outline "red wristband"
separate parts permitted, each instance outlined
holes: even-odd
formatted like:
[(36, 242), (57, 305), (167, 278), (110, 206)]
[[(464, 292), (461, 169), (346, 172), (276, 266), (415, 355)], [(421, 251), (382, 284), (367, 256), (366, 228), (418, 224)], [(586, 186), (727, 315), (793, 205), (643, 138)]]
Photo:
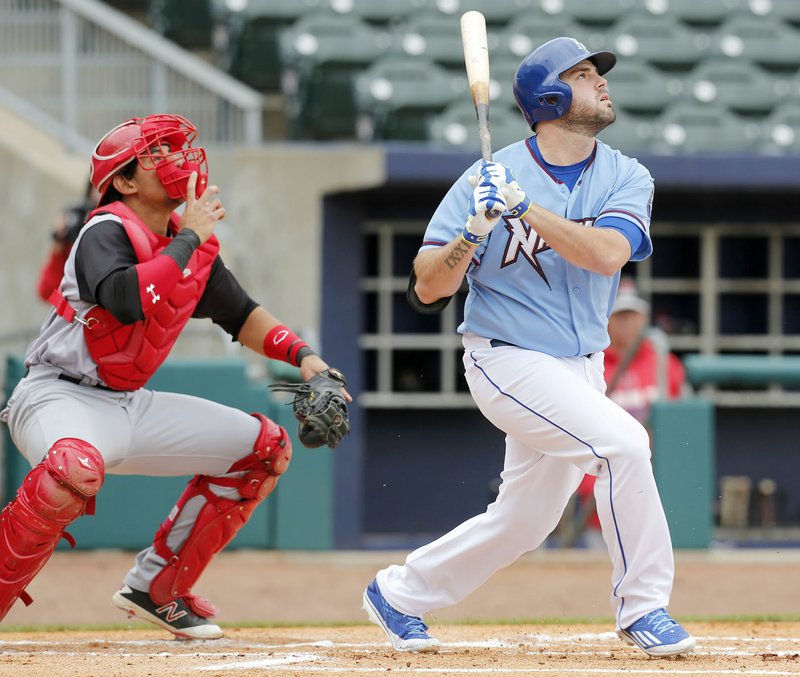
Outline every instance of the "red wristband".
[(296, 366), (299, 366), (298, 354), (303, 347), (309, 349), (303, 352), (302, 357), (305, 357), (310, 349), (307, 344), (284, 325), (278, 325), (269, 331), (265, 337), (263, 344), (264, 353), (269, 358), (283, 361)]

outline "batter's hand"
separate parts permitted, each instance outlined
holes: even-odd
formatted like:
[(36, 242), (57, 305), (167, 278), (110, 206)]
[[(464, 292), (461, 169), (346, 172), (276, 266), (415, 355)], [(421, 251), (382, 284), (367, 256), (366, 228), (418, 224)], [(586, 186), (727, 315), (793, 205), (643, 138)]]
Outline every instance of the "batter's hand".
[(514, 217), (520, 218), (530, 209), (531, 201), (527, 196), (510, 170), (507, 170), (507, 174), (506, 181), (501, 183), (501, 190), (505, 200), (509, 206), (508, 211)]
[[(495, 183), (488, 173), (480, 173), (475, 177), (470, 177), (470, 181), (475, 187), (469, 199), (468, 216), (463, 235), (463, 240), (472, 245), (478, 245), (485, 239), (499, 220), (500, 216), (506, 210), (507, 206), (501, 190), (501, 183)], [(496, 213), (497, 217), (491, 218), (490, 213)]]
[(195, 198), (195, 192), (198, 175), (196, 171), (191, 173), (187, 186), (187, 199), (181, 222), (181, 227), (190, 229), (197, 234), (200, 239), (201, 244), (206, 242), (212, 234), (217, 222), (223, 219), (225, 215), (225, 210), (219, 198), (215, 197), (220, 189), (215, 185), (208, 186), (199, 198)]
[(513, 179), (513, 175), (509, 169), (500, 163), (494, 162), (489, 162), (483, 161), (476, 178), (481, 179), (488, 180), (498, 185), (504, 182), (508, 183)]

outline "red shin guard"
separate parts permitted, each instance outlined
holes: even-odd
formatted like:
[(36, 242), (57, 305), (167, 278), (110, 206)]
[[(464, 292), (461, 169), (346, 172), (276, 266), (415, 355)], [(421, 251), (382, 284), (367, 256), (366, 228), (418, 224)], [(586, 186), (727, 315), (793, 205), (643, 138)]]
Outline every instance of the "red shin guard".
[(104, 478), (104, 461), (99, 452), (91, 445), (79, 439), (63, 438), (54, 444), (40, 464), (27, 475), (14, 500), (9, 503), (0, 515), (0, 621), (19, 597), (28, 605), (32, 601), (24, 589), (48, 561), (62, 535), (74, 545), (74, 540), (63, 530), (83, 513), (93, 514), (95, 497), (102, 485)]
[[(192, 594), (191, 589), (215, 554), (222, 550), (246, 523), (256, 508), (274, 489), (280, 476), (288, 467), (291, 457), (291, 441), (283, 428), (260, 414), (253, 414), (261, 423), (261, 429), (254, 445), (253, 452), (231, 466), (229, 472), (244, 472), (241, 476), (234, 478), (222, 478), (197, 475), (191, 480), (168, 518), (158, 531), (154, 540), (154, 548), (168, 563), (150, 584), (149, 596), (158, 604), (165, 604), (176, 598), (183, 598), (195, 613), (204, 617), (213, 616), (216, 610), (211, 603)], [(183, 507), (189, 500), (200, 495), (206, 499), (184, 544), (177, 554), (167, 547), (167, 537)], [(219, 497), (209, 489), (213, 485), (236, 488), (243, 500), (232, 500)]]

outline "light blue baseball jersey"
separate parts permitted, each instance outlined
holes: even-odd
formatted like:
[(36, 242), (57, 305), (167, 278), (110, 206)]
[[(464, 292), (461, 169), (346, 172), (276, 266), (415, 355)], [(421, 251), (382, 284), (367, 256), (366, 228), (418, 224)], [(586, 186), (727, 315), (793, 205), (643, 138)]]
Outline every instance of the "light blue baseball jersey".
[[(467, 275), (469, 291), (459, 332), (471, 333), (556, 356), (576, 356), (600, 351), (609, 345), (607, 325), (618, 287), (619, 275), (604, 276), (571, 264), (550, 248), (544, 240), (523, 221), (505, 214), (486, 240), (475, 250)], [(621, 222), (640, 231), (639, 245), (630, 258), (635, 261), (647, 258), (653, 250), (649, 230), (654, 184), (649, 171), (636, 161), (597, 140), (593, 154), (571, 191), (548, 170), (535, 151), (535, 136), (494, 152), (494, 160), (511, 169), (523, 189), (534, 202), (554, 213), (587, 227), (614, 227)], [(460, 234), (467, 219), (468, 200), (473, 189), (467, 179), (476, 173), (481, 162), (476, 162), (454, 184), (443, 199), (428, 225), (421, 250), (444, 245)]]

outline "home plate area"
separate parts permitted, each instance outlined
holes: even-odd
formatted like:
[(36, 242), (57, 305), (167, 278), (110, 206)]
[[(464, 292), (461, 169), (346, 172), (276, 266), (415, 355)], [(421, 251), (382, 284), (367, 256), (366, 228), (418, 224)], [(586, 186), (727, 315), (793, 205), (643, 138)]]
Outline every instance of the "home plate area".
[(795, 675), (800, 673), (800, 627), (795, 623), (750, 622), (746, 623), (686, 623), (686, 627), (699, 639), (695, 652), (673, 659), (655, 659), (624, 643), (604, 625), (445, 625), (434, 628), (443, 645), (439, 654), (412, 654), (395, 652), (375, 626), (267, 628), (226, 628), (226, 638), (213, 641), (182, 641), (172, 639), (165, 633), (132, 627), (126, 630), (0, 633), (0, 674), (36, 677), (68, 675), (138, 676), (219, 675), (242, 677), (272, 675), (298, 675), (324, 672), (338, 675), (380, 673), (459, 675), (463, 674), (562, 675), (569, 672), (588, 675), (734, 675)]

